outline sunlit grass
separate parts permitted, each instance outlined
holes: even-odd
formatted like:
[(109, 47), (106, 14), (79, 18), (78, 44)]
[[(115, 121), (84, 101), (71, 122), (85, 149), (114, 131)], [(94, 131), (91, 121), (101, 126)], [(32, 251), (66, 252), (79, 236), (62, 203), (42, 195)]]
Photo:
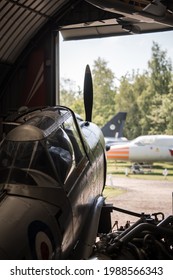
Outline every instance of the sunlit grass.
[[(107, 174), (109, 174), (121, 176), (125, 177), (125, 170), (128, 169), (128, 177), (133, 178), (143, 179), (150, 180), (164, 180), (173, 181), (173, 163), (155, 163), (151, 166), (151, 170), (149, 167), (143, 168), (144, 172), (144, 174), (134, 174), (131, 172), (131, 168), (132, 164), (129, 162), (117, 162), (112, 160), (107, 162)], [(165, 178), (163, 175), (163, 170), (166, 169), (168, 170), (168, 174)]]
[(109, 198), (110, 198), (120, 195), (125, 192), (126, 192), (126, 191), (117, 187), (116, 188), (114, 187), (106, 186), (103, 192), (104, 197)]

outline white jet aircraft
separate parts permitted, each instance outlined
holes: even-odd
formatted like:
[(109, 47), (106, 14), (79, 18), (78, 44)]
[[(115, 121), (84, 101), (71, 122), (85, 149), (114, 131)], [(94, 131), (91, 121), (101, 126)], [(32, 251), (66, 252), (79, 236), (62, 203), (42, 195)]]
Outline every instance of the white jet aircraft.
[(146, 135), (144, 136), (140, 136), (133, 140), (127, 143), (116, 145), (110, 146), (110, 148), (107, 152), (107, 159), (111, 159), (124, 161), (128, 161), (141, 163), (148, 162), (146, 163), (161, 162), (173, 162), (173, 136), (169, 135)]

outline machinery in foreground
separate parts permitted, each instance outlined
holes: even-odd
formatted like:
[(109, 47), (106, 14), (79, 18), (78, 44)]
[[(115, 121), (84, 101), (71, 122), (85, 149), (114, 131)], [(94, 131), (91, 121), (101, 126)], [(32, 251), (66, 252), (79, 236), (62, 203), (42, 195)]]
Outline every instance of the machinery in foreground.
[(105, 213), (112, 211), (118, 211), (138, 217), (137, 218), (136, 222), (131, 225), (129, 220), (124, 226), (119, 227), (115, 230), (111, 229), (109, 233), (103, 233), (103, 232), (99, 235), (99, 239), (95, 245), (94, 254), (95, 259), (104, 259), (127, 260), (157, 260), (166, 259), (170, 260), (173, 259), (173, 216), (171, 215), (165, 218), (163, 213), (160, 212), (150, 215), (142, 213), (140, 214), (115, 207), (111, 205), (107, 205)]

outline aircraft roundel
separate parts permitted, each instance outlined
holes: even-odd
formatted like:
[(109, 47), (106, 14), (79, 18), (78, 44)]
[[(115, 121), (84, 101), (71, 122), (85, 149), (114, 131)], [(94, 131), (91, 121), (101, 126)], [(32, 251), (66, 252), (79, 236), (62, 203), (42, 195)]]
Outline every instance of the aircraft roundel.
[(40, 221), (34, 221), (29, 225), (28, 232), (29, 241), (31, 252), (33, 259), (39, 259), (41, 260), (52, 259), (54, 254), (54, 250), (55, 246), (53, 236), (49, 227), (44, 223)]
[(110, 125), (110, 130), (112, 130), (112, 131), (116, 129), (116, 126), (113, 124)]
[(35, 246), (36, 254), (38, 259), (50, 259), (53, 253), (52, 243), (51, 242), (48, 236), (43, 231), (39, 231), (36, 235), (35, 240)]

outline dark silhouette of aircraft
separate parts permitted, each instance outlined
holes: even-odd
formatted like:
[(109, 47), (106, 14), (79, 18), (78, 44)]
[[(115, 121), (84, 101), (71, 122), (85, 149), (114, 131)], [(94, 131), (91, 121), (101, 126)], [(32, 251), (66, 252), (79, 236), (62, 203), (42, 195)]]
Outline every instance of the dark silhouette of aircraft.
[(102, 127), (102, 131), (105, 139), (105, 142), (106, 146), (110, 146), (116, 144), (118, 144), (122, 142), (127, 141), (128, 140), (124, 137), (123, 136), (123, 130), (125, 123), (127, 112), (119, 112), (113, 117)]
[[(12, 260), (35, 259), (122, 259), (173, 259), (173, 244), (172, 240), (173, 232), (173, 216), (164, 218), (164, 214), (160, 213), (149, 214), (137, 213), (106, 204), (103, 194), (106, 177), (106, 165), (104, 136), (100, 128), (91, 122), (92, 112), (93, 95), (91, 74), (88, 65), (86, 69), (84, 88), (84, 96), (86, 115), (85, 122), (70, 109), (62, 106), (46, 107), (31, 109), (24, 107), (20, 108), (17, 112), (7, 116), (3, 123), (3, 139), (0, 144), (0, 259)], [(132, 226), (129, 222), (116, 230), (112, 229), (111, 211), (119, 211), (139, 218)]]
[[(23, 107), (17, 112), (7, 117), (3, 124), (5, 136), (0, 146), (0, 221), (1, 225), (0, 232), (0, 259), (64, 259), (73, 257), (78, 258), (89, 258), (95, 238), (101, 210), (104, 200), (102, 192), (105, 185), (106, 171), (105, 146), (104, 139), (101, 129), (91, 122), (92, 106), (92, 87), (89, 67), (87, 65), (84, 89), (86, 112), (86, 122), (77, 116), (68, 108), (60, 106), (30, 109)], [(90, 237), (88, 241), (92, 247), (81, 243), (85, 233)], [(95, 225), (95, 231), (91, 226), (92, 221)]]

